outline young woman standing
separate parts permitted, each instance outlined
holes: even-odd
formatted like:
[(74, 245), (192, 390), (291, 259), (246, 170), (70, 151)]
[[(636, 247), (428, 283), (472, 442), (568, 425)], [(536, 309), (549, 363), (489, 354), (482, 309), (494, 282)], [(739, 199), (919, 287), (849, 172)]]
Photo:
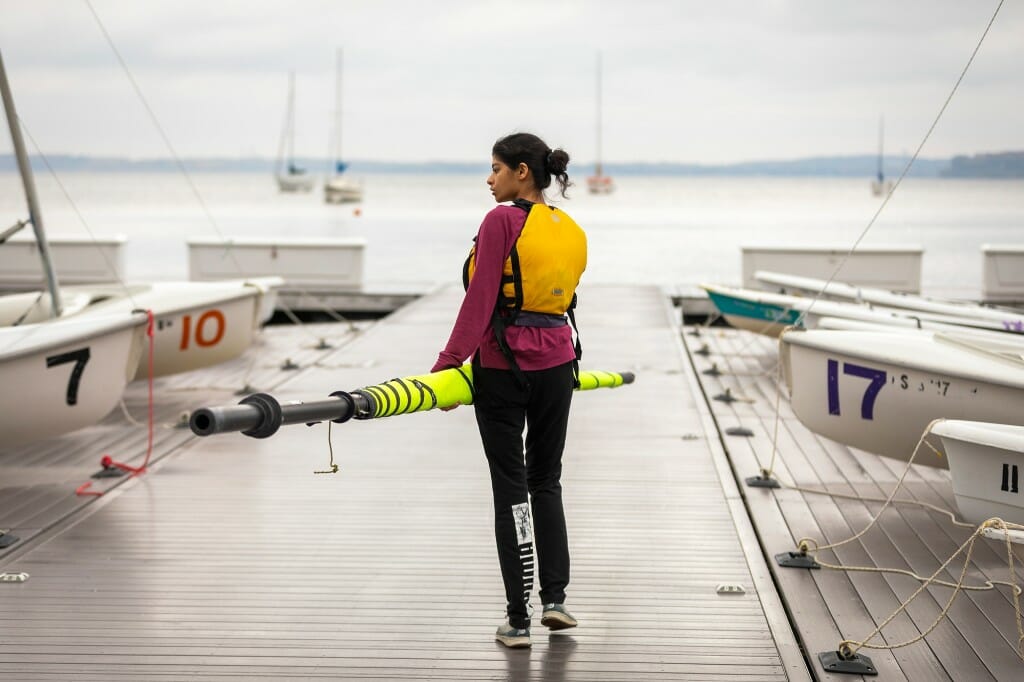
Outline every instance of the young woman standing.
[(551, 150), (538, 136), (519, 132), (498, 140), (493, 147), (491, 170), (487, 182), (498, 205), (484, 217), (464, 269), (465, 296), (449, 340), (431, 371), (456, 367), (472, 356), (475, 414), (491, 475), (498, 556), (506, 594), (507, 621), (497, 629), (496, 640), (512, 648), (530, 647), (530, 596), (535, 575), (533, 549), (536, 542), (537, 572), (543, 609), (541, 623), (552, 629), (574, 628), (578, 623), (564, 606), (571, 571), (560, 481), (561, 462), (581, 346), (573, 340), (575, 291), (586, 264), (586, 235), (566, 213), (545, 203), (544, 190), (556, 179), (563, 199), (570, 184), (566, 171), (569, 155), (561, 149)]

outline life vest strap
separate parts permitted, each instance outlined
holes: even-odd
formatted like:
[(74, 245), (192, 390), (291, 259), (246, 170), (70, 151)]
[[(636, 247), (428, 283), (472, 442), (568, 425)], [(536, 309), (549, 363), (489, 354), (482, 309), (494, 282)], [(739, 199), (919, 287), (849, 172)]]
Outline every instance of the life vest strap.
[(569, 307), (566, 312), (569, 321), (575, 334), (575, 341), (574, 346), (575, 354), (575, 358), (573, 362), (573, 385), (574, 389), (580, 388), (579, 373), (579, 363), (582, 357), (583, 352), (580, 340), (580, 337), (575, 318), (574, 311), (578, 302), (577, 295), (574, 293)]
[(511, 349), (507, 342), (505, 335), (506, 327), (510, 324), (514, 324), (514, 319), (510, 320), (503, 317), (500, 311), (496, 308), (492, 316), (492, 327), (499, 347), (510, 367), (516, 381), (522, 389), (529, 389), (529, 381), (519, 366)]
[(529, 311), (520, 311), (514, 317), (511, 322), (512, 327), (513, 326), (547, 328), (555, 328), (565, 326), (569, 324), (568, 319), (563, 315), (558, 315), (546, 313), (541, 313)]

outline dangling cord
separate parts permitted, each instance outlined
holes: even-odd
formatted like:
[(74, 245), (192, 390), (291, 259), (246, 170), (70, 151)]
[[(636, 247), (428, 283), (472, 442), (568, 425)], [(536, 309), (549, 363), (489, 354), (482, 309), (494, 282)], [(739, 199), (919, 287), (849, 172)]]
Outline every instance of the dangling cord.
[[(153, 310), (146, 310), (147, 320), (146, 334), (148, 338), (148, 421), (147, 450), (143, 463), (138, 467), (134, 467), (125, 463), (116, 461), (108, 454), (104, 454), (100, 461), (103, 469), (116, 468), (131, 474), (133, 477), (145, 473), (152, 454), (154, 437), (154, 368), (155, 318)], [(79, 496), (102, 496), (103, 492), (90, 491), (91, 481), (83, 484), (76, 489), (75, 493)]]
[(328, 420), (327, 425), (328, 426), (327, 433), (327, 439), (330, 461), (329, 462), (330, 470), (321, 470), (312, 472), (315, 474), (336, 474), (339, 470), (339, 466), (334, 461), (334, 457), (331, 436), (331, 428), (332, 422)]

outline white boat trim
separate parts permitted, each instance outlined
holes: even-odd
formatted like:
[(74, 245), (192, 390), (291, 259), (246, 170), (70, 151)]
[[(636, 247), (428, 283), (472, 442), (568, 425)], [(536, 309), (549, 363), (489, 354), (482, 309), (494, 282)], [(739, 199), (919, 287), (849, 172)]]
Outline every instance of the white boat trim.
[(117, 314), (74, 317), (16, 326), (0, 326), (0, 363), (33, 354), (47, 352), (70, 343), (79, 343), (88, 342), (100, 337), (126, 329), (142, 326), (147, 322), (147, 317), (143, 312), (127, 315)]
[[(965, 375), (969, 372), (970, 377), (979, 381), (1016, 388), (1024, 388), (1024, 363), (1004, 357), (981, 346), (940, 333), (919, 336), (881, 331), (791, 330), (798, 333), (785, 332), (783, 342), (829, 352), (859, 357), (867, 362), (891, 364), (924, 372), (947, 374), (951, 371)], [(972, 357), (980, 361), (969, 370), (962, 365)]]
[(891, 309), (917, 311), (932, 315), (982, 319), (997, 322), (1006, 330), (1024, 330), (1024, 311), (986, 306), (966, 301), (956, 302), (939, 300), (881, 289), (857, 286), (813, 278), (766, 271), (756, 271), (754, 276), (759, 282), (814, 294), (822, 293), (826, 297), (859, 303), (868, 303)]
[(1024, 426), (963, 420), (945, 419), (938, 421), (930, 430), (941, 437), (956, 438), (960, 440), (967, 440), (982, 445), (1005, 450), (1024, 451)]
[[(765, 306), (804, 315), (803, 325), (813, 329), (821, 317), (843, 318), (881, 324), (928, 329), (954, 331), (965, 328), (982, 329), (1011, 334), (1004, 323), (975, 317), (960, 317), (927, 312), (881, 307), (809, 297), (783, 294), (702, 283), (699, 287), (706, 291), (713, 300), (715, 295), (744, 302), (748, 306)], [(785, 315), (776, 318), (762, 317), (749, 317), (722, 310), (722, 314), (734, 326), (776, 337), (781, 330), (794, 322), (798, 315)]]

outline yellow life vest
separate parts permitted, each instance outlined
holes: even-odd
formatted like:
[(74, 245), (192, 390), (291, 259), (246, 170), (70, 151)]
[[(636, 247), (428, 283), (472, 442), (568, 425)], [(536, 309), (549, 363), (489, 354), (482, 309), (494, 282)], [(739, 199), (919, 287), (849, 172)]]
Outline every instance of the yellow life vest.
[[(516, 205), (528, 211), (527, 221), (504, 263), (501, 288), (497, 303), (497, 310), (507, 309), (516, 317), (520, 311), (562, 317), (574, 304), (576, 287), (586, 266), (587, 249), (585, 232), (566, 213), (557, 208), (517, 200)], [(474, 245), (464, 266), (464, 283), (467, 288), (476, 270)]]

